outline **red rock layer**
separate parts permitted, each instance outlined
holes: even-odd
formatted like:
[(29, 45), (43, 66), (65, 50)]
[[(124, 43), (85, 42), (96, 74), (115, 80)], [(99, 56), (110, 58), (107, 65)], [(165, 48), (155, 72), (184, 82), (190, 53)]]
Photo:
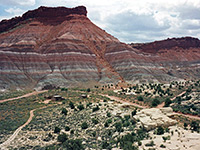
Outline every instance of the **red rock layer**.
[[(104, 82), (102, 83), (112, 82), (127, 81), (133, 83), (154, 81), (167, 82), (172, 80), (192, 78), (200, 78), (200, 53), (197, 39), (189, 38), (184, 38), (179, 40), (175, 39), (175, 46), (169, 42), (160, 44), (149, 44), (154, 46), (146, 47), (142, 49), (142, 44), (137, 48), (134, 44), (130, 45), (122, 43), (115, 38), (93, 24), (87, 17), (85, 7), (78, 7), (73, 9), (61, 8), (51, 8), (41, 7), (38, 9), (25, 13), (25, 18), (12, 25), (12, 20), (7, 22), (8, 27), (0, 35), (0, 88), (25, 87), (42, 87), (49, 84), (64, 86), (74, 85), (78, 83), (95, 82)], [(7, 23), (0, 23), (1, 27)]]

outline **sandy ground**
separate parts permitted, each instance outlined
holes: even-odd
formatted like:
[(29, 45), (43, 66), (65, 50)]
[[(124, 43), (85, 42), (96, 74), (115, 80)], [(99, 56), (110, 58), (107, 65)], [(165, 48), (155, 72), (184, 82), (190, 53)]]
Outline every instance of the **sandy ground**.
[[(154, 148), (157, 150), (163, 150), (161, 149), (170, 150), (200, 150), (200, 143), (199, 145), (200, 139), (200, 134), (196, 133), (197, 132), (192, 133), (191, 130), (186, 130), (180, 127), (176, 126), (172, 126), (168, 128), (170, 129), (169, 133), (165, 133), (162, 135), (157, 135), (153, 134), (153, 131), (150, 132), (150, 137), (152, 137), (152, 139), (150, 140), (143, 140), (142, 142), (142, 146), (139, 147), (139, 150), (147, 149), (150, 148)], [(156, 144), (152, 147), (148, 147), (144, 145), (151, 142), (149, 141), (152, 141)], [(168, 135), (170, 139), (165, 141), (164, 142), (163, 137), (167, 137)], [(162, 144), (167, 147), (165, 148), (161, 148), (160, 145)], [(173, 133), (173, 134), (171, 133), (172, 131)]]

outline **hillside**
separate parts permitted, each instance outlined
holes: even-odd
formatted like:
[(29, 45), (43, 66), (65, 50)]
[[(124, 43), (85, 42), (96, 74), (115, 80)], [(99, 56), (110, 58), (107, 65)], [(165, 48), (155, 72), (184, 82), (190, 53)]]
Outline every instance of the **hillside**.
[(110, 83), (127, 82), (131, 83), (156, 82), (168, 82), (174, 80), (195, 79), (200, 77), (200, 70), (199, 65), (200, 61), (199, 40), (192, 38), (182, 38), (179, 40), (174, 39), (157, 42), (156, 46), (151, 46), (155, 44), (133, 44), (129, 45), (121, 42), (117, 39), (92, 23), (87, 17), (87, 10), (83, 5), (75, 8), (55, 7), (40, 7), (35, 10), (29, 11), (23, 15), (9, 20), (4, 20), (0, 22), (0, 73), (0, 89), (17, 88), (41, 88), (47, 85), (65, 86), (86, 85), (100, 83)]

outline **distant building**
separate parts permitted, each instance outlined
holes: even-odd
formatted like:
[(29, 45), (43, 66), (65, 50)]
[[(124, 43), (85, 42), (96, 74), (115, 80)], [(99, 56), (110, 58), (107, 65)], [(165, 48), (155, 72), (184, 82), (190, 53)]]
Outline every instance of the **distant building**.
[(53, 95), (53, 99), (57, 101), (64, 100), (64, 98), (63, 97), (59, 95), (55, 95), (54, 97)]
[(81, 97), (83, 98), (87, 98), (87, 95), (86, 94), (82, 94)]

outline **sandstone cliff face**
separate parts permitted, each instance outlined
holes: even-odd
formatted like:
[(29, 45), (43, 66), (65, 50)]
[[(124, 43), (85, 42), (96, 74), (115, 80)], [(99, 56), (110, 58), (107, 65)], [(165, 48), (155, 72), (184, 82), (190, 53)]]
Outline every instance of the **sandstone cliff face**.
[(173, 47), (172, 50), (165, 49), (161, 49), (156, 53), (151, 53), (141, 50), (140, 48), (122, 43), (115, 38), (93, 24), (87, 17), (87, 12), (85, 6), (81, 6), (72, 9), (63, 7), (53, 8), (41, 7), (33, 11), (29, 11), (22, 16), (9, 20), (5, 20), (0, 23), (0, 88), (25, 87), (41, 87), (48, 84), (55, 84), (61, 86), (67, 86), (74, 85), (81, 82), (85, 84), (87, 82), (102, 82), (100, 83), (126, 81), (132, 82), (139, 81), (158, 81), (163, 82), (181, 78), (187, 78), (189, 77), (196, 78), (200, 76), (199, 64), (200, 56), (199, 47), (192, 48), (184, 47)]

